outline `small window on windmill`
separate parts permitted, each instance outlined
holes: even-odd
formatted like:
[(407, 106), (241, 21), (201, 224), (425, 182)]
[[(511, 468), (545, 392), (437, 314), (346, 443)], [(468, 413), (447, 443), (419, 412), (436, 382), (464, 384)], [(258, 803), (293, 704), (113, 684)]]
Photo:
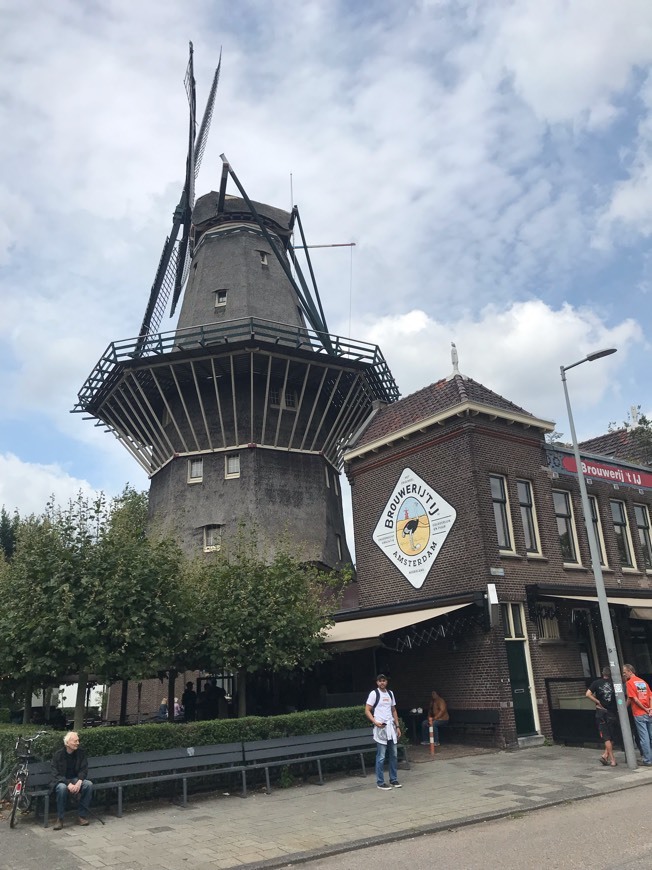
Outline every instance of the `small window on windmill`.
[(327, 465), (324, 466), (325, 475), (325, 479), (326, 487), (330, 489), (330, 479), (329, 470)]
[(215, 307), (221, 307), (226, 306), (227, 300), (227, 289), (218, 289), (215, 293)]
[(290, 388), (291, 389), (286, 389), (285, 396), (285, 408), (292, 410), (296, 409), (297, 402), (297, 398), (296, 391)]
[(264, 268), (268, 268), (269, 265), (268, 260), (268, 253), (264, 251), (260, 250), (256, 253), (259, 253), (261, 266)]
[(227, 454), (225, 457), (225, 478), (240, 478), (240, 455), (236, 453), (234, 454)]
[(204, 552), (219, 551), (221, 550), (222, 527), (219, 525), (206, 525), (203, 530), (203, 548)]
[(270, 387), (269, 392), (269, 402), (271, 406), (279, 407), (280, 402), (280, 390), (276, 387)]
[(336, 542), (337, 546), (338, 558), (341, 562), (343, 554), (342, 545), (342, 540), (341, 535), (337, 534), (336, 535)]
[(202, 457), (197, 459), (188, 459), (188, 483), (195, 483), (202, 482), (203, 478), (203, 461)]

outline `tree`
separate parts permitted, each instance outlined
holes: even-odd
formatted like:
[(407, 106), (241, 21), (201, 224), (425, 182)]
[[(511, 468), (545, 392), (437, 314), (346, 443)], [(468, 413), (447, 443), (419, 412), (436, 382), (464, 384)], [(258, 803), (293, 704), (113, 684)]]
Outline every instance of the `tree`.
[(146, 537), (147, 497), (128, 489), (109, 505), (102, 494), (92, 501), (80, 495), (63, 510), (50, 503), (42, 517), (31, 516), (19, 523), (13, 560), (4, 562), (0, 576), (0, 661), (9, 677), (22, 675), (39, 683), (56, 682), (76, 674), (79, 686), (74, 727), (82, 725), (84, 695), (89, 672), (109, 677), (137, 677), (154, 672), (169, 662), (175, 636), (183, 622), (184, 600), (181, 553), (173, 543)]
[(323, 644), (324, 631), (331, 624), (339, 593), (350, 577), (346, 572), (338, 574), (325, 572), (310, 564), (301, 563), (287, 548), (281, 549), (269, 564), (258, 557), (254, 534), (248, 533), (246, 539), (242, 531), (232, 553), (217, 553), (214, 561), (195, 565), (192, 578), (202, 622), (202, 650), (207, 668), (219, 666), (238, 675), (239, 716), (246, 715), (246, 674), (255, 672), (306, 669), (328, 656)]
[(14, 512), (13, 516), (9, 515), (4, 506), (0, 510), (0, 550), (7, 559), (11, 559), (15, 550), (16, 538), (16, 534), (20, 520), (18, 512)]

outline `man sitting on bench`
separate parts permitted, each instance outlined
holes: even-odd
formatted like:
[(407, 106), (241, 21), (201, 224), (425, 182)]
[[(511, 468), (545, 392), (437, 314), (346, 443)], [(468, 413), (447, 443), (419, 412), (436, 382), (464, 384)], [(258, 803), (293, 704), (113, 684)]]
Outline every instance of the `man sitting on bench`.
[(448, 724), (449, 720), (449, 716), (446, 702), (434, 689), (431, 694), (431, 700), (427, 712), (428, 718), (422, 721), (422, 745), (429, 745), (430, 741), (429, 736), (429, 730), (431, 723), (433, 728), (434, 746), (440, 746), (439, 733), (439, 728)]
[(81, 748), (78, 734), (72, 730), (63, 737), (64, 747), (56, 752), (52, 760), (52, 776), (51, 785), (55, 792), (57, 807), (57, 820), (52, 830), (61, 830), (63, 826), (63, 819), (69, 794), (78, 799), (78, 824), (84, 826), (89, 825), (88, 816), (89, 808), (92, 796), (93, 785), (91, 781), (87, 779), (88, 771), (88, 762), (85, 750)]

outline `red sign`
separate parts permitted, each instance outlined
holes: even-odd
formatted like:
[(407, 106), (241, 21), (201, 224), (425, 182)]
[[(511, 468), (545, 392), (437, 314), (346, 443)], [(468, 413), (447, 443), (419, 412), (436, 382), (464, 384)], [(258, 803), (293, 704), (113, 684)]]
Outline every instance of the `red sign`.
[[(633, 470), (588, 459), (582, 459), (582, 469), (585, 476), (594, 480), (602, 480), (621, 485), (652, 489), (652, 474), (647, 472)], [(576, 462), (574, 456), (564, 456), (562, 460), (562, 466), (564, 470), (573, 474), (577, 474)]]

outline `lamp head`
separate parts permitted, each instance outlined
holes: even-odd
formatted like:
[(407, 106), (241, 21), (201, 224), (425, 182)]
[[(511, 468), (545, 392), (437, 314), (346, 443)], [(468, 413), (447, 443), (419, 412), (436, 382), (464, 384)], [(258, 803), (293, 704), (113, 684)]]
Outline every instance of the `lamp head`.
[(606, 348), (587, 354), (586, 359), (589, 361), (593, 361), (609, 355), (611, 355), (617, 352), (617, 348)]

